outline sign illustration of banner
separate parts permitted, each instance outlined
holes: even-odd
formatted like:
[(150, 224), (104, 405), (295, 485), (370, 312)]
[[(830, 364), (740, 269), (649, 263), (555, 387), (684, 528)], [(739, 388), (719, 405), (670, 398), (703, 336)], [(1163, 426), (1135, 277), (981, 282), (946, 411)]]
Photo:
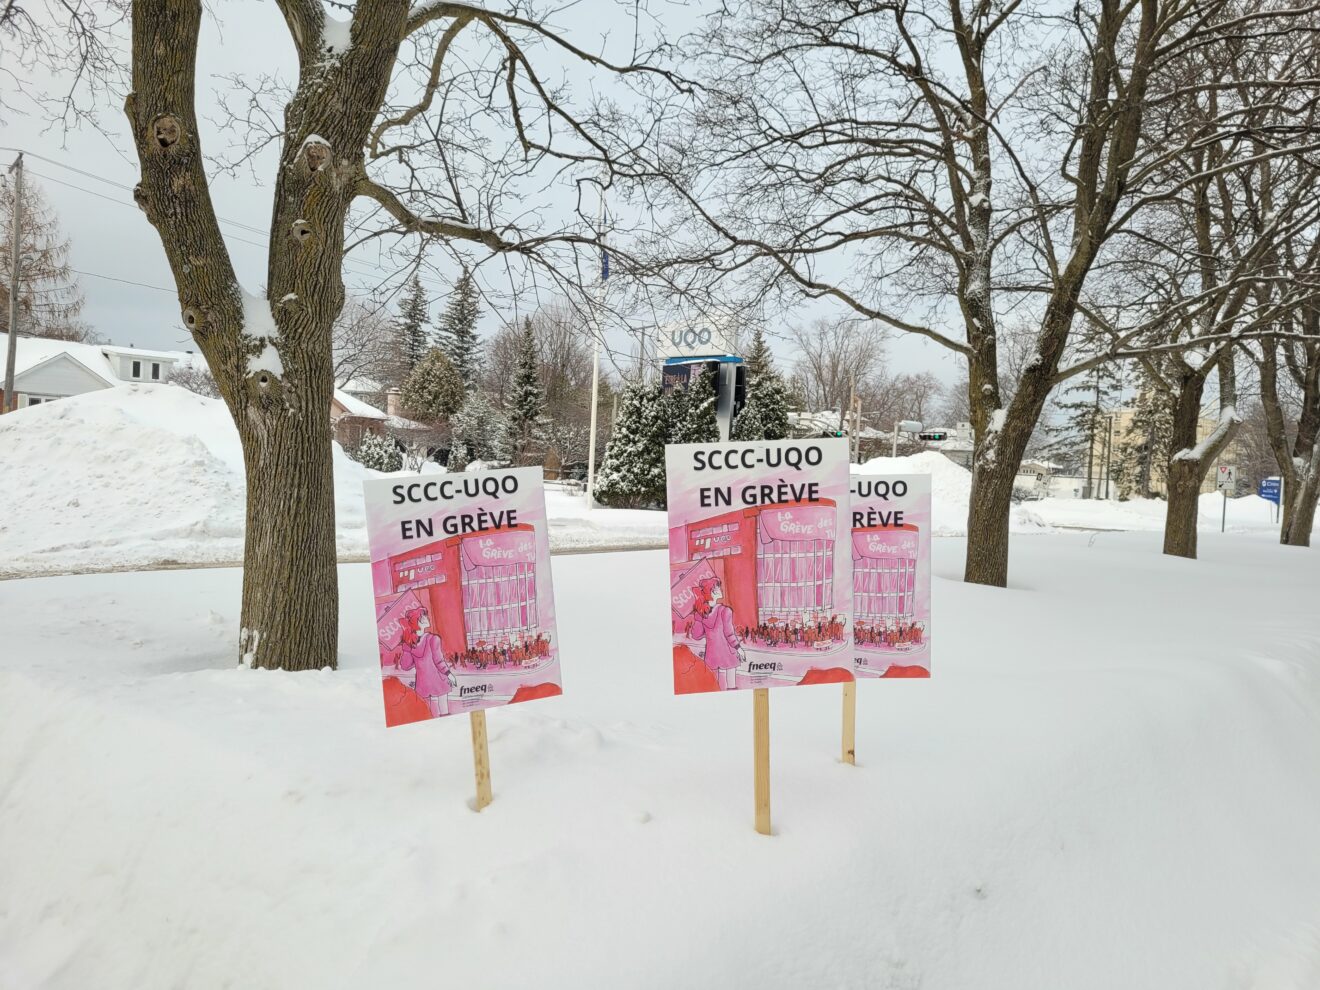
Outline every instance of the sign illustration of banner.
[(470, 712), (560, 693), (560, 669), (541, 468), (533, 467), (458, 474), (402, 476), (366, 481), (364, 486), (386, 721), (388, 726)]
[(851, 503), (854, 617), (853, 635), (855, 672), (859, 677), (928, 677), (930, 673), (931, 600), (931, 499), (929, 475), (854, 475), (851, 480)]
[(675, 690), (677, 694), (846, 681), (851, 681), (852, 557), (848, 535), (848, 448), (843, 438), (676, 445), (666, 447), (671, 574), (670, 603)]

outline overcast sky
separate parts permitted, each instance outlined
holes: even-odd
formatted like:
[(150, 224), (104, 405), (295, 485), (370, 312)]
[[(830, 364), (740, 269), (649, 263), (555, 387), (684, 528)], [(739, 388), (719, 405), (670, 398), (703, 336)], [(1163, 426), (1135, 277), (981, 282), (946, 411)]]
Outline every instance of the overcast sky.
[[(194, 347), (179, 321), (179, 306), (159, 238), (132, 201), (131, 189), (136, 180), (136, 159), (127, 136), (120, 102), (108, 101), (100, 114), (100, 130), (86, 126), (66, 134), (38, 116), (8, 116), (0, 127), (0, 156), (7, 165), (18, 148), (27, 152), (27, 175), (41, 187), (72, 243), (72, 265), (78, 272), (86, 303), (83, 318), (100, 335), (112, 343), (175, 349)], [(213, 123), (221, 117), (217, 95), (225, 86), (219, 75), (282, 71), (287, 79), (296, 76), (296, 63), (287, 30), (275, 4), (253, 0), (230, 0), (213, 5), (204, 25), (197, 88), (200, 119)], [(248, 290), (256, 290), (265, 278), (265, 235), (269, 222), (271, 186), (261, 178), (271, 173), (274, 154), (257, 163), (256, 176), (214, 175), (211, 192), (238, 276)], [(960, 372), (946, 350), (917, 336), (904, 335), (891, 340), (888, 349), (892, 369), (904, 371), (931, 370), (949, 382)], [(582, 46), (595, 49), (601, 44), (600, 4), (593, 2), (557, 16), (557, 22)], [(362, 292), (380, 282), (381, 270), (365, 259), (351, 258), (345, 270), (346, 284)], [(221, 151), (232, 139), (213, 128), (201, 136), (209, 156)], [(696, 20), (691, 8), (668, 8), (676, 31), (687, 30)], [(487, 333), (502, 322), (504, 314), (487, 312), (481, 329)], [(791, 348), (780, 339), (775, 346), (782, 359), (792, 359)], [(432, 278), (428, 287), (433, 299), (442, 293), (444, 284)], [(773, 321), (772, 331), (783, 331), (782, 320)], [(794, 320), (810, 317), (810, 312), (794, 314)], [(572, 188), (564, 188), (565, 199), (574, 195)]]

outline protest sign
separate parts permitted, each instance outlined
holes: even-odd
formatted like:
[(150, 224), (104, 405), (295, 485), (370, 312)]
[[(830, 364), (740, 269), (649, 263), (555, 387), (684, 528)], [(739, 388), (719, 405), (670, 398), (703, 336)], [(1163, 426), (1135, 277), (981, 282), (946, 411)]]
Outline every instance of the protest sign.
[(848, 451), (841, 438), (676, 445), (666, 447), (671, 574), (671, 624), (675, 690), (676, 694), (843, 681), (851, 680), (851, 558), (848, 541)]
[(506, 470), (396, 477), (367, 481), (364, 488), (386, 726), (470, 712), (478, 783), (478, 809), (490, 800), (484, 709), (560, 694), (560, 670), (541, 467)]
[(931, 498), (930, 475), (853, 475), (851, 503), (854, 609), (853, 637), (855, 673), (860, 677), (928, 677), (930, 672)]

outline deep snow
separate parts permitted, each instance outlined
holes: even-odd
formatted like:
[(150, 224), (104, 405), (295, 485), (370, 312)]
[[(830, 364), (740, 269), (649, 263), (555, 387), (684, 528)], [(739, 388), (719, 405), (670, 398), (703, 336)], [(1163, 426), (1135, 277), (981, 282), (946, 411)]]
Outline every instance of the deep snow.
[[(189, 564), (235, 563), (242, 558), (246, 486), (238, 434), (223, 403), (174, 386), (130, 384), (31, 407), (0, 418), (0, 458), (7, 498), (22, 510), (0, 514), (0, 577)], [(582, 498), (551, 491), (547, 497), (553, 548), (569, 549), (663, 543), (668, 533), (662, 513), (586, 510)], [(333, 443), (337, 548), (341, 559), (365, 559), (367, 549), (361, 482), (381, 475), (352, 460)]]
[(1158, 535), (1098, 533), (1015, 540), (1010, 590), (960, 584), (962, 540), (935, 541), (934, 604), (939, 643), (935, 679), (860, 684), (857, 768), (838, 762), (839, 687), (821, 686), (772, 693), (774, 837), (753, 832), (749, 696), (671, 696), (664, 551), (554, 558), (564, 662), (564, 696), (489, 713), (495, 804), (476, 815), (466, 720), (383, 728), (367, 566), (342, 566), (341, 670), (292, 674), (234, 669), (239, 571), (228, 569), (47, 578), (0, 583), (0, 987), (245, 987), (860, 987), (902, 990), (1175, 990), (1312, 988), (1320, 983), (1320, 685), (1316, 555), (1260, 537), (1205, 534), (1199, 562), (1160, 556)]

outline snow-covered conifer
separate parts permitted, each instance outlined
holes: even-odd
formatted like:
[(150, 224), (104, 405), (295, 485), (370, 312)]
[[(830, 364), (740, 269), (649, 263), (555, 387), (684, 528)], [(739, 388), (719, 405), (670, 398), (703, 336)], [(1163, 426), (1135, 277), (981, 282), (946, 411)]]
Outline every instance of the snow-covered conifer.
[(526, 318), (523, 325), (511, 390), (505, 430), (505, 446), (509, 459), (516, 465), (527, 460), (534, 436), (536, 423), (545, 405), (538, 363), (536, 341), (531, 318)]
[(464, 394), (462, 379), (444, 352), (434, 347), (422, 359), (405, 381), (401, 390), (401, 400), (406, 411), (412, 416), (426, 422), (435, 422), (451, 418), (463, 406)]
[(404, 368), (409, 371), (416, 368), (431, 347), (430, 336), (428, 328), (428, 301), (419, 279), (415, 276), (409, 283), (402, 300), (396, 324), (397, 346)]
[(397, 443), (390, 437), (373, 433), (367, 433), (352, 453), (353, 458), (366, 467), (379, 471), (400, 471), (403, 465), (403, 455)]
[(480, 312), (477, 291), (470, 272), (465, 268), (459, 275), (444, 311), (439, 318), (436, 335), (436, 342), (449, 358), (463, 382), (465, 393), (469, 394), (476, 388), (480, 370), (480, 343), (476, 331), (476, 324)]
[(594, 495), (601, 504), (626, 508), (643, 508), (663, 506), (665, 501), (665, 474), (664, 455), (667, 427), (659, 386), (638, 382), (629, 383), (621, 393), (618, 417), (614, 424), (603, 462), (596, 477)]

